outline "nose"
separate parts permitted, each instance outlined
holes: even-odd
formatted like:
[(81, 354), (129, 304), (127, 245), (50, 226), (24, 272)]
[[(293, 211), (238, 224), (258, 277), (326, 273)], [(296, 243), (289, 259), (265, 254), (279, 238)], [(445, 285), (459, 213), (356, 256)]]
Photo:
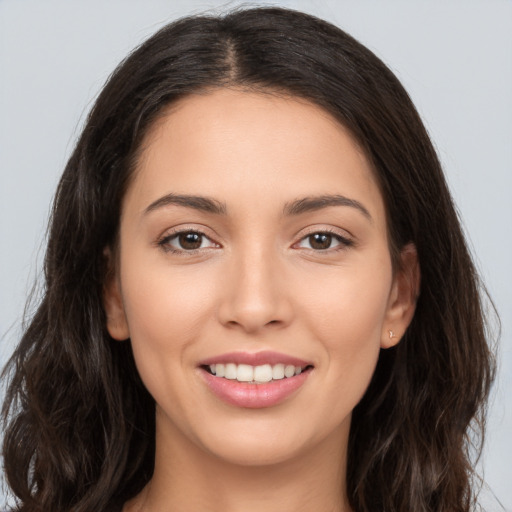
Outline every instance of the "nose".
[(256, 250), (247, 250), (244, 254), (233, 255), (228, 268), (223, 286), (222, 299), (218, 311), (220, 322), (226, 327), (233, 329), (238, 329), (247, 333), (258, 334), (263, 330), (270, 329), (283, 328), (291, 322), (293, 315), (293, 310), (290, 298), (290, 290), (279, 259), (268, 250), (260, 246)]

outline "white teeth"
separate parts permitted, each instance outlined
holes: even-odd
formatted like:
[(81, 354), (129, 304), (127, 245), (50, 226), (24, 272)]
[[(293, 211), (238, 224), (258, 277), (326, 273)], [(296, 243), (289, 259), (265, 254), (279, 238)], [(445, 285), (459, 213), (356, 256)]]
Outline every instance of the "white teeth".
[(237, 365), (232, 363), (229, 363), (225, 365), (225, 373), (224, 377), (227, 379), (234, 380), (237, 378)]
[(288, 378), (294, 376), (295, 372), (295, 367), (292, 365), (286, 365), (284, 369), (284, 376)]
[(242, 382), (265, 383), (274, 380), (280, 380), (284, 378), (289, 378), (298, 375), (302, 372), (302, 367), (298, 366), (279, 364), (274, 365), (266, 364), (257, 366), (253, 366), (245, 364), (241, 364), (237, 365), (233, 363), (222, 364), (213, 364), (209, 366), (211, 373), (217, 376), (232, 380), (236, 380)]
[(244, 364), (239, 364), (237, 367), (236, 378), (238, 381), (243, 382), (250, 382), (254, 380), (254, 373), (255, 373), (252, 366)]
[(268, 364), (263, 365), (254, 367), (254, 381), (259, 382), (269, 382), (272, 380), (273, 376), (272, 366)]
[(284, 378), (284, 364), (277, 364), (272, 367), (272, 378), (275, 380), (279, 380)]

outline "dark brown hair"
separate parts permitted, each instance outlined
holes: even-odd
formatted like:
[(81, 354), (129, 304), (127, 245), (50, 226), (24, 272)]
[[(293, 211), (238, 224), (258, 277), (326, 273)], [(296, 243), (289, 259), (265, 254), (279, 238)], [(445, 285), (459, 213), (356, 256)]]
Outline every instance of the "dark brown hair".
[(422, 278), (415, 316), (402, 341), (395, 347), (381, 352), (376, 371), (365, 395), (354, 411), (350, 434), (347, 483), (349, 500), (355, 512), (467, 512), (474, 506), (472, 451), (477, 455), (483, 428), (483, 411), (495, 368), (487, 343), (478, 280), (440, 164), (422, 122), (400, 82), (374, 54), (334, 25), (302, 13), (278, 7), (234, 11), (224, 16), (198, 16), (181, 19), (163, 28), (120, 64), (98, 97), (60, 182), (54, 202), (46, 256), (44, 295), (6, 369), (10, 382), (3, 411), (5, 424), (4, 461), (7, 480), (18, 501), (18, 511), (86, 512), (119, 510), (124, 502), (138, 493), (151, 477), (154, 459), (154, 401), (143, 386), (136, 371), (129, 343), (114, 342), (107, 333), (101, 293), (106, 275), (103, 248), (115, 245), (123, 196), (144, 134), (167, 105), (184, 96), (214, 87), (234, 87), (296, 95), (323, 107), (351, 132), (373, 165), (387, 209), (391, 253), (396, 265), (398, 252), (409, 241), (417, 245)]

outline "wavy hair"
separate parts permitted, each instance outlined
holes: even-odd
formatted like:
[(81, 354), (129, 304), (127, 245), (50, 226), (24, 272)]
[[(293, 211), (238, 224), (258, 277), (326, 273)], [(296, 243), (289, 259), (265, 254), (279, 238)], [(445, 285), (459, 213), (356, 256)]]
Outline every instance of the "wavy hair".
[(322, 20), (293, 10), (268, 7), (233, 11), (223, 16), (203, 15), (184, 18), (165, 26), (124, 60), (110, 77), (96, 101), (60, 181), (53, 205), (44, 270), (44, 295), (3, 375), (10, 379), (3, 411), (5, 430), (3, 452), (6, 477), (17, 500), (18, 512), (81, 512), (118, 510), (142, 489), (152, 475), (155, 445), (154, 402), (138, 377), (129, 343), (117, 343), (107, 333), (102, 294), (107, 272), (103, 249), (115, 246), (122, 202), (144, 135), (168, 105), (187, 95), (222, 86), (295, 95), (322, 107), (351, 132), (371, 162), (385, 202), (392, 259), (397, 266), (400, 249), (409, 242), (416, 244), (422, 276), (415, 317), (398, 346), (381, 352), (373, 380), (353, 414), (348, 451), (347, 493), (354, 512), (469, 512), (475, 503), (472, 451), (477, 454), (483, 435), (485, 404), (494, 373), (493, 357), (488, 345), (479, 281), (435, 150), (411, 100), (395, 76), (374, 54), (340, 29)]

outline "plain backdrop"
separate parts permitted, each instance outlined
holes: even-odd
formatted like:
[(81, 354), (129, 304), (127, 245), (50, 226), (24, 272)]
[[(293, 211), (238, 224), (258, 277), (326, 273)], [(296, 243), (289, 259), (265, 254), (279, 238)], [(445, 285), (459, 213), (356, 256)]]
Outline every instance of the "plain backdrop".
[[(441, 158), (480, 271), (501, 316), (500, 367), (491, 402), (488, 433), (482, 466), (488, 489), (484, 501), (487, 510), (512, 510), (512, 123), (512, 0), (358, 0), (262, 1), (254, 5), (280, 5), (310, 12), (338, 25), (370, 48), (389, 65), (405, 86), (420, 111)], [(4, 365), (18, 338), (25, 301), (33, 284), (40, 275), (46, 225), (53, 192), (89, 108), (108, 75), (125, 55), (163, 24), (182, 15), (206, 11), (220, 12), (238, 6), (240, 2), (153, 0), (0, 0), (0, 364)], [(6, 495), (0, 492), (0, 507)]]

